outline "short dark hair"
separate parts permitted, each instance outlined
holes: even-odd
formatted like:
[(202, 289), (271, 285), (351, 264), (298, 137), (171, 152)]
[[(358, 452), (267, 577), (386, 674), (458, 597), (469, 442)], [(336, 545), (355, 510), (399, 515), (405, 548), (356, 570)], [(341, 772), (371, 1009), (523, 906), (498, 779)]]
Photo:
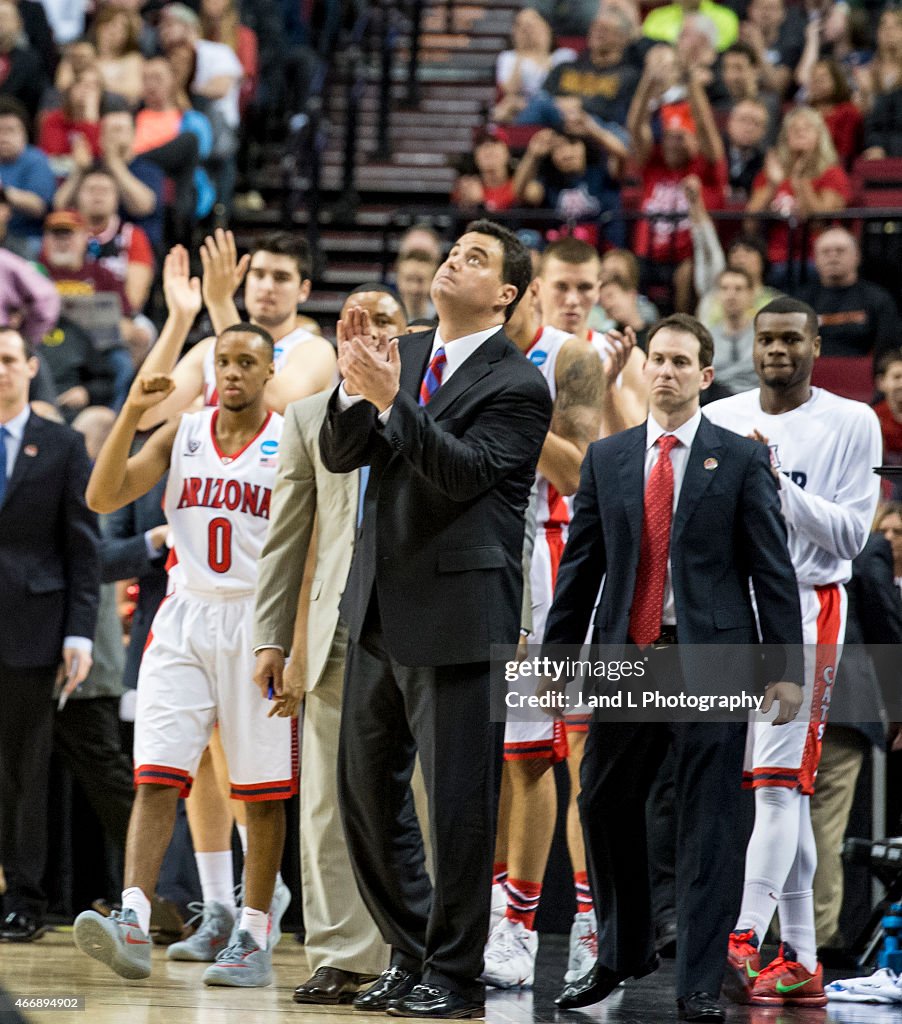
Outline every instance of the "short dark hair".
[(503, 251), (502, 278), (503, 283), (514, 285), (518, 292), (505, 311), (505, 322), (509, 320), (532, 280), (532, 265), (530, 253), (513, 231), (487, 218), (483, 218), (470, 222), (465, 229), (465, 233), (479, 233), (495, 238), (500, 242)]
[(14, 334), (21, 340), (24, 354), (26, 360), (30, 359), (36, 356), (36, 352), (35, 347), (32, 343), (21, 331), (14, 327), (9, 325), (0, 325), (0, 334)]
[(366, 282), (356, 287), (350, 292), (348, 297), (356, 294), (373, 292), (386, 294), (396, 301), (400, 308), (406, 324), (408, 317), (407, 309), (403, 300), (395, 287), (387, 283), (374, 281), (372, 282)]
[(31, 122), (27, 109), (21, 102), (10, 96), (0, 96), (0, 117), (12, 116), (19, 120), (28, 134)]
[(737, 248), (743, 248), (755, 251), (761, 258), (763, 271), (767, 271), (768, 263), (767, 247), (763, 239), (757, 235), (747, 233), (741, 233), (728, 245), (726, 253), (728, 262), (730, 254)]
[(283, 231), (277, 231), (263, 235), (256, 242), (251, 250), (251, 257), (259, 252), (266, 252), (282, 256), (288, 256), (295, 261), (302, 281), (311, 279), (313, 268), (312, 254), (306, 238), (299, 234)]
[(759, 65), (759, 59), (755, 50), (748, 44), (741, 41), (737, 41), (725, 49), (721, 56), (723, 58), (730, 54), (734, 54), (746, 57), (750, 62), (752, 66), (757, 68)]
[(661, 329), (669, 329), (689, 334), (696, 338), (699, 343), (699, 362), (702, 369), (712, 365), (714, 357), (714, 340), (708, 328), (693, 316), (683, 313), (675, 313), (658, 321), (651, 329), (647, 337), (646, 351), (650, 353), (652, 339)]
[(819, 335), (819, 323), (817, 314), (811, 306), (799, 299), (783, 295), (773, 300), (759, 310), (754, 317), (754, 326), (756, 331), (759, 318), (764, 314), (791, 314), (800, 313), (806, 317), (806, 328), (814, 338)]
[(227, 327), (219, 334), (217, 340), (221, 339), (228, 334), (251, 334), (260, 337), (268, 347), (270, 352), (270, 361), (274, 356), (275, 342), (271, 334), (264, 328), (256, 324), (248, 322), (238, 322)]

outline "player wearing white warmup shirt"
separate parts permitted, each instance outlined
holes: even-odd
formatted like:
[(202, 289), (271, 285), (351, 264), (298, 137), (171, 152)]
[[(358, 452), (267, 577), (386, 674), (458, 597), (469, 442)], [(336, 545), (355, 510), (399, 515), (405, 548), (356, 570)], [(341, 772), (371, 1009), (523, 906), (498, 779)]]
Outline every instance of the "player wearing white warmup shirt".
[(74, 933), (79, 948), (126, 978), (146, 978), (150, 974), (149, 901), (171, 833), (178, 796), (186, 794), (216, 724), (229, 764), (232, 798), (247, 802), (248, 842), (245, 903), (232, 938), (203, 976), (206, 984), (257, 987), (272, 981), (269, 910), (285, 837), (284, 801), (297, 790), (296, 721), (271, 715), (273, 706), (253, 683), (254, 664), (252, 632), (256, 567), (268, 526), (283, 419), (266, 408), (263, 391), (273, 374), (271, 335), (258, 325), (237, 324), (222, 332), (215, 345), (216, 380), (221, 407), (187, 414), (163, 426), (133, 457), (128, 456), (141, 415), (165, 398), (175, 385), (163, 374), (140, 374), (96, 463), (86, 494), (92, 507), (109, 513), (147, 492), (169, 471), (164, 507), (174, 541), (169, 594), (156, 615), (139, 674), (134, 756), (137, 793), (129, 828), (122, 911), (107, 919), (89, 910), (76, 919)]
[[(541, 640), (570, 520), (569, 498), (578, 486), (580, 465), (588, 444), (599, 437), (604, 412), (606, 371), (615, 379), (629, 353), (628, 343), (586, 337), (584, 329), (575, 336), (557, 326), (543, 325), (537, 301), (544, 284), (541, 276), (534, 281), (506, 327), (507, 334), (545, 377), (555, 404), (552, 426), (542, 450), (536, 476), (536, 531), (530, 566), (531, 634), (535, 642)], [(556, 810), (555, 778), (548, 769), (567, 756), (567, 737), (563, 721), (547, 718), (540, 722), (509, 721), (505, 730), (505, 758), (495, 857), (495, 884), (493, 888), (493, 926), (485, 951), (484, 981), (499, 988), (532, 985), (538, 942), (534, 921), (551, 843)], [(598, 256), (587, 246), (591, 258), (588, 275), (597, 279)], [(587, 317), (595, 296), (592, 291), (582, 317)], [(594, 923), (586, 930), (589, 943), (594, 943)]]
[[(172, 373), (175, 386), (166, 400), (145, 413), (140, 425), (145, 430), (203, 402), (207, 406), (218, 404), (214, 374), (212, 337), (201, 341), (179, 360), (183, 342), (204, 300), (215, 331), (240, 321), (233, 296), (243, 279), (245, 309), (251, 322), (265, 328), (275, 340), (275, 373), (263, 392), (267, 407), (281, 414), (289, 403), (333, 386), (337, 379), (336, 356), (330, 343), (311, 333), (299, 321), (298, 307), (309, 297), (312, 261), (304, 238), (282, 232), (263, 236), (250, 254), (238, 259), (233, 233), (218, 230), (202, 244), (203, 281), (190, 277), (188, 251), (176, 245), (165, 258), (163, 278), (169, 315), (177, 330), (163, 332), (142, 366), (144, 372)], [(234, 824), (246, 849), (247, 831), (243, 808), (229, 797), (229, 769), (216, 731), (200, 766), (186, 807), (204, 903), (202, 924), (192, 936), (167, 948), (168, 958), (211, 962), (230, 935), (237, 908), (233, 887), (232, 836)], [(273, 905), (274, 942), (280, 938), (280, 919), (292, 896), (279, 875)]]
[[(872, 471), (882, 460), (882, 441), (877, 417), (868, 406), (811, 386), (811, 371), (820, 348), (815, 311), (797, 299), (779, 298), (763, 308), (755, 318), (754, 363), (762, 387), (708, 405), (703, 412), (714, 423), (768, 444), (787, 526), (789, 547), (799, 586), (805, 647), (804, 703), (796, 721), (777, 730), (766, 720), (754, 721), (749, 731), (744, 784), (756, 790), (756, 820), (747, 851), (742, 907), (731, 939), (725, 988), (736, 1000), (761, 1005), (825, 1005), (821, 968), (816, 953), (812, 885), (817, 861), (809, 808), (836, 669), (845, 633), (846, 596), (844, 586), (851, 576), (851, 563), (866, 543), (879, 495), (879, 481)], [(779, 912), (782, 943), (777, 959), (762, 969), (759, 949), (775, 909)]]

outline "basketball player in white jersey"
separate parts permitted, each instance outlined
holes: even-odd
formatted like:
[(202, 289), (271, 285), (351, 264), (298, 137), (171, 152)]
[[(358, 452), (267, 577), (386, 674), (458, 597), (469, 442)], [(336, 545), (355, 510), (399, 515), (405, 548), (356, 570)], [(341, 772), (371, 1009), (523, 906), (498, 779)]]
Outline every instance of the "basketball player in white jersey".
[[(233, 234), (219, 229), (202, 244), (203, 283), (190, 278), (188, 254), (182, 246), (174, 247), (165, 260), (163, 277), (169, 315), (167, 327), (145, 361), (143, 372), (172, 372), (175, 386), (170, 397), (144, 414), (140, 426), (146, 430), (201, 402), (208, 407), (218, 405), (213, 362), (213, 337), (202, 340), (176, 365), (184, 340), (200, 308), (201, 294), (216, 331), (240, 320), (232, 297), (244, 279), (245, 306), (251, 322), (265, 328), (275, 338), (274, 376), (264, 389), (267, 406), (281, 415), (288, 403), (332, 386), (337, 378), (336, 358), (331, 345), (302, 326), (298, 309), (310, 292), (311, 258), (305, 239), (282, 232), (264, 236), (252, 253), (238, 260)], [(233, 890), (232, 831), (236, 823), (243, 849), (247, 847), (247, 829), (242, 807), (228, 799), (228, 769), (216, 731), (203, 758), (186, 808), (203, 896), (203, 919), (195, 934), (167, 948), (170, 959), (212, 961), (228, 939), (237, 909)], [(279, 874), (273, 911), (274, 945), (280, 937), (280, 920), (292, 897)]]
[[(506, 333), (545, 377), (554, 400), (552, 428), (543, 447), (536, 474), (536, 533), (530, 568), (532, 635), (541, 640), (570, 519), (567, 497), (576, 491), (584, 451), (601, 430), (608, 379), (613, 383), (629, 356), (634, 339), (613, 338), (605, 347), (606, 362), (600, 346), (542, 322), (537, 300), (542, 279), (536, 279), (506, 326)], [(548, 769), (567, 756), (567, 738), (563, 721), (546, 719), (541, 722), (508, 722), (505, 731), (505, 759), (496, 843), (493, 897), (494, 924), (485, 951), (484, 981), (499, 988), (532, 985), (539, 939), (533, 926), (557, 815), (554, 776)]]
[(175, 383), (164, 374), (141, 374), (132, 385), (125, 405), (99, 456), (86, 492), (91, 507), (110, 513), (145, 493), (169, 471), (164, 508), (173, 539), (169, 594), (156, 615), (139, 674), (134, 756), (137, 793), (129, 828), (122, 910), (107, 919), (89, 910), (75, 919), (75, 940), (80, 949), (128, 979), (150, 975), (149, 901), (171, 833), (179, 794), (186, 795), (214, 727), (217, 723), (230, 770), (231, 797), (247, 802), (248, 838), (245, 903), (231, 940), (204, 974), (205, 984), (257, 987), (272, 981), (269, 909), (285, 839), (284, 801), (297, 790), (296, 722), (271, 715), (275, 708), (253, 683), (252, 622), (257, 563), (266, 536), (283, 419), (266, 408), (263, 389), (274, 373), (272, 336), (258, 325), (236, 324), (221, 333), (215, 344), (215, 367), (221, 407), (183, 415), (159, 429), (133, 457), (128, 455), (141, 417), (170, 394)]
[[(766, 718), (753, 721), (748, 736), (744, 785), (755, 789), (756, 819), (747, 851), (742, 907), (730, 942), (725, 990), (736, 1000), (761, 1005), (825, 1005), (821, 965), (817, 962), (812, 888), (817, 860), (809, 809), (834, 678), (845, 634), (846, 598), (844, 585), (851, 577), (851, 561), (865, 546), (878, 500), (880, 482), (872, 470), (882, 459), (881, 433), (876, 415), (868, 406), (811, 386), (812, 368), (821, 348), (816, 313), (801, 301), (783, 296), (766, 305), (756, 316), (753, 356), (760, 388), (709, 404), (703, 412), (714, 423), (768, 444), (788, 531), (789, 547), (800, 590), (805, 648), (805, 699), (797, 721), (776, 730)], [(782, 943), (777, 959), (762, 969), (759, 951), (775, 909), (779, 914)]]
[[(220, 229), (200, 247), (204, 271), (201, 289), (209, 316), (217, 333), (240, 320), (233, 296), (243, 279), (246, 312), (251, 322), (265, 328), (275, 341), (275, 375), (265, 390), (266, 406), (282, 415), (288, 403), (332, 387), (337, 379), (337, 360), (332, 344), (302, 326), (297, 308), (310, 294), (311, 255), (305, 239), (292, 233), (278, 232), (262, 237), (252, 252), (237, 260), (233, 234)], [(204, 338), (179, 361), (182, 343), (161, 337), (149, 353), (141, 369), (146, 373), (172, 373), (175, 386), (167, 400), (146, 413), (140, 424), (141, 429), (148, 429), (187, 409), (201, 397), (205, 405), (216, 405), (212, 354), (215, 337)], [(175, 246), (166, 260), (165, 269), (173, 280), (180, 279), (185, 286), (189, 285), (188, 255), (182, 246)], [(197, 312), (169, 306), (170, 316), (193, 319)], [(191, 288), (198, 289), (196, 279), (190, 279)]]

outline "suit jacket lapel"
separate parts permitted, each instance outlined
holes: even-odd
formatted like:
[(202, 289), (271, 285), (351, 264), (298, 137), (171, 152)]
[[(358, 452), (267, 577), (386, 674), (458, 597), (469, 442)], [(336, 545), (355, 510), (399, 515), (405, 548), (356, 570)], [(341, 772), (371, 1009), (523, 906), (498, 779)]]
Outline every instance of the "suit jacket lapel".
[[(671, 546), (676, 542), (682, 529), (688, 521), (695, 508), (716, 476), (718, 461), (716, 457), (723, 448), (710, 424), (703, 416), (690, 452), (671, 531)], [(706, 461), (710, 468), (705, 468)]]
[(473, 385), (492, 371), (485, 349), (486, 342), (468, 357), (454, 373), (450, 380), (439, 387), (428, 404), (429, 411), (433, 418), (437, 419), (452, 403), (458, 399)]
[(40, 419), (32, 412), (26, 421), (21, 444), (13, 468), (13, 472), (8, 480), (3, 504), (7, 503), (15, 490), (33, 468), (38, 464), (41, 454), (40, 446), (35, 443), (41, 435), (42, 427)]
[(645, 422), (633, 429), (631, 438), (626, 439), (618, 454), (622, 500), (625, 507), (628, 521), (633, 540), (636, 545), (640, 544), (644, 510), (644, 467), (646, 431)]
[(400, 390), (412, 395), (418, 400), (420, 387), (427, 368), (433, 342), (435, 330), (407, 335), (403, 340), (403, 357), (401, 363)]

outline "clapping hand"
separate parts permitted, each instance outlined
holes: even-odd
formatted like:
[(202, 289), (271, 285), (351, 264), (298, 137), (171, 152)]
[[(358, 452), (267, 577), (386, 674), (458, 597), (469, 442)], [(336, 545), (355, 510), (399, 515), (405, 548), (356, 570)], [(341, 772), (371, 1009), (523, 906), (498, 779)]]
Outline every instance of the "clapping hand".
[(627, 326), (623, 332), (612, 330), (605, 333), (608, 340), (608, 348), (603, 361), (606, 379), (609, 387), (613, 386), (618, 377), (625, 367), (633, 350), (638, 342), (633, 327)]
[(392, 404), (399, 389), (400, 373), (400, 359), (397, 340), (389, 340), (386, 334), (377, 334), (372, 327), (369, 313), (361, 307), (354, 306), (350, 308), (345, 317), (337, 322), (338, 358), (338, 368), (343, 379), (346, 393), (350, 396), (359, 395), (374, 404), (381, 413)]

